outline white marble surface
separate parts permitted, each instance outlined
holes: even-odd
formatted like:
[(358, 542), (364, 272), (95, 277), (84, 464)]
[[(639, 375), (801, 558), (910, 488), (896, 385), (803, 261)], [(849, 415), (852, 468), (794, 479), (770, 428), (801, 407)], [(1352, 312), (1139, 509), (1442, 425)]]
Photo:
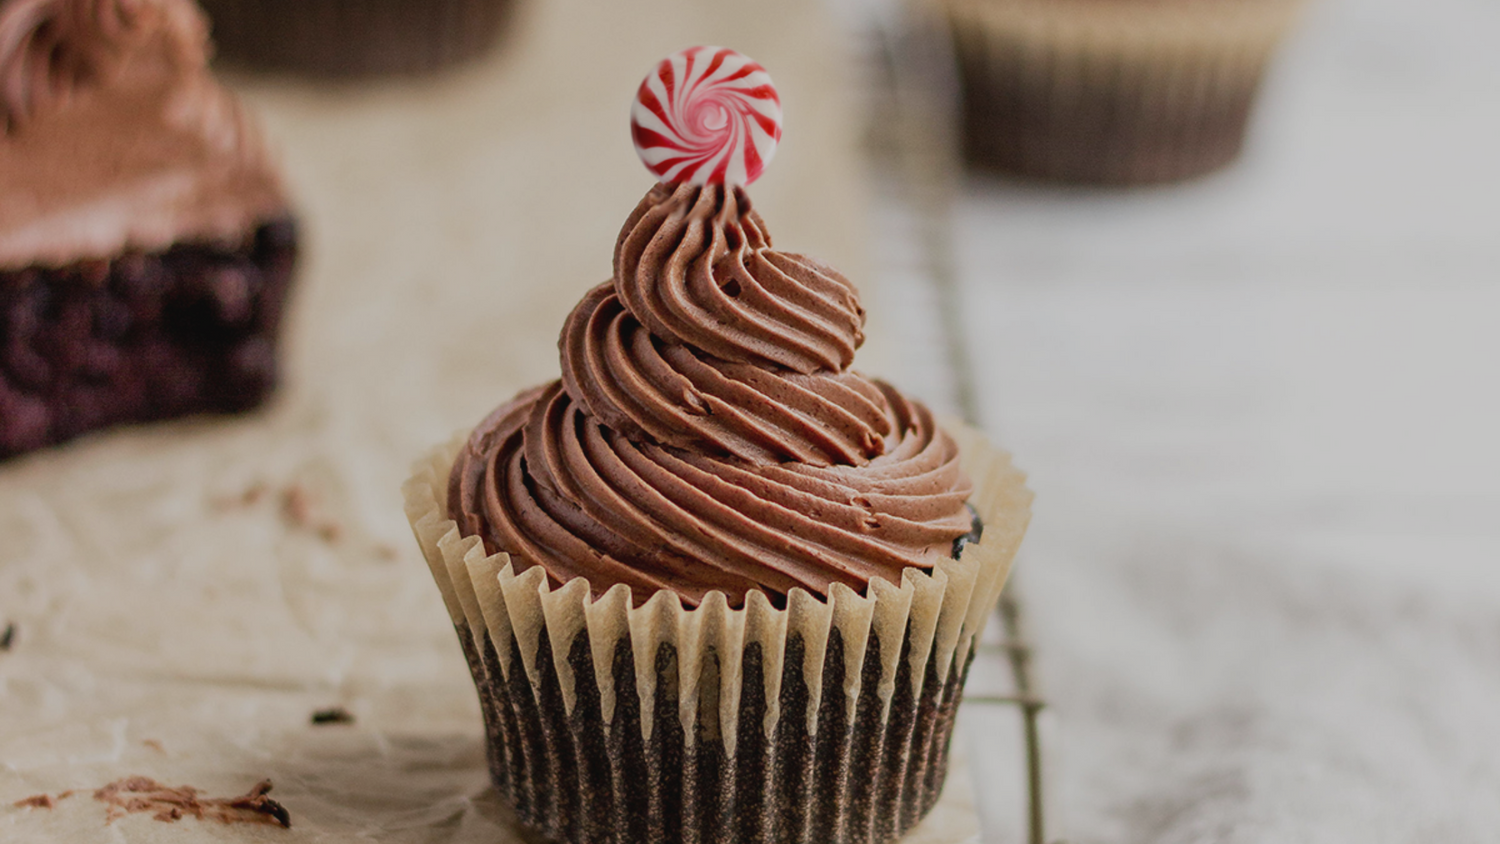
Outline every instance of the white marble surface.
[[(1317, 0), (1269, 78), (1245, 158), (1231, 170), (1185, 186), (1130, 192), (1068, 190), (971, 180), (959, 208), (956, 244), (986, 425), (1032, 474), (1037, 516), (1018, 565), (1057, 731), (1050, 755), (1054, 834), (1082, 842), (1493, 842), (1500, 826), (1500, 272), (1500, 57), (1500, 6), (1486, 0)], [(1015, 782), (981, 782), (980, 798), (994, 841), (1016, 840)], [(1008, 760), (1017, 752), (1006, 728), (969, 731), (975, 757)]]

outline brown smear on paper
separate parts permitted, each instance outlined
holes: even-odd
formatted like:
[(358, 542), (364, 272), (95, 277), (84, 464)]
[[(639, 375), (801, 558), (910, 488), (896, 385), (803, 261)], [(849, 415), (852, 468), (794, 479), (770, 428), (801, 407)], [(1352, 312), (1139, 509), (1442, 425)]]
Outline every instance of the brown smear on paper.
[(73, 795), (74, 791), (70, 790), (59, 793), (56, 797), (46, 794), (34, 795), (14, 802), (13, 807), (20, 808), (53, 809), (57, 802), (67, 799)]
[(290, 814), (283, 805), (266, 796), (272, 787), (270, 780), (263, 780), (243, 796), (231, 798), (201, 798), (198, 789), (189, 786), (169, 787), (149, 778), (137, 776), (121, 779), (94, 792), (94, 799), (107, 804), (106, 824), (131, 813), (150, 813), (155, 820), (170, 823), (189, 817), (229, 824), (263, 824), (291, 828)]
[(263, 481), (256, 481), (238, 495), (218, 496), (209, 499), (209, 506), (215, 511), (221, 512), (254, 506), (264, 497), (268, 490), (268, 485)]
[(332, 543), (338, 541), (343, 532), (342, 524), (336, 520), (321, 513), (312, 496), (304, 486), (295, 483), (283, 491), (281, 502), (283, 518), (293, 527), (314, 532), (326, 542)]
[[(336, 543), (344, 533), (342, 522), (324, 513), (315, 495), (304, 484), (295, 482), (279, 489), (279, 510), (283, 523), (291, 529), (313, 533), (327, 543)], [(216, 512), (226, 512), (255, 506), (272, 490), (265, 481), (257, 481), (239, 494), (210, 498), (209, 507)]]

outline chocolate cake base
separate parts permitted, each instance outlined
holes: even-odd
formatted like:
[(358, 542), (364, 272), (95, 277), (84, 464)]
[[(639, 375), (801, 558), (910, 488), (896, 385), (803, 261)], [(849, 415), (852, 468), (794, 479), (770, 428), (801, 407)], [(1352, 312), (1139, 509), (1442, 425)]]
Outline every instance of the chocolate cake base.
[(276, 340), (297, 253), (297, 230), (290, 216), (266, 222), (239, 248), (187, 242), (157, 254), (129, 254), (112, 260), (88, 261), (57, 269), (37, 267), (0, 271), (0, 459), (70, 440), (82, 434), (120, 424), (153, 421), (202, 413), (231, 413), (252, 409), (263, 402), (277, 382)]
[[(456, 628), (479, 691), (492, 781), (526, 825), (551, 840), (571, 844), (681, 844), (687, 842), (822, 844), (883, 844), (897, 840), (919, 822), (938, 801), (945, 783), (953, 728), (972, 654), (940, 677), (932, 659), (915, 695), (906, 653), (911, 641), (884, 643), (872, 635), (863, 665), (861, 691), (851, 720), (844, 705), (844, 642), (834, 629), (823, 662), (821, 702), (807, 718), (814, 699), (803, 679), (804, 651), (800, 637), (788, 642), (779, 701), (780, 719), (770, 736), (761, 729), (768, 711), (759, 644), (748, 645), (743, 656), (745, 680), (738, 720), (739, 744), (733, 757), (698, 723), (699, 736), (687, 737), (679, 720), (675, 670), (676, 650), (664, 644), (656, 656), (655, 727), (649, 740), (643, 739), (641, 703), (629, 640), (616, 644), (612, 677), (596, 678), (586, 631), (571, 644), (569, 661), (578, 680), (578, 706), (568, 716), (545, 629), (538, 644), (539, 687), (517, 668), (506, 679), (491, 640), (476, 641), (467, 626)], [(888, 714), (877, 696), (882, 646), (904, 649)], [(617, 694), (615, 720), (606, 728), (600, 707), (599, 682), (612, 683)], [(523, 658), (512, 639), (510, 664), (520, 666)]]

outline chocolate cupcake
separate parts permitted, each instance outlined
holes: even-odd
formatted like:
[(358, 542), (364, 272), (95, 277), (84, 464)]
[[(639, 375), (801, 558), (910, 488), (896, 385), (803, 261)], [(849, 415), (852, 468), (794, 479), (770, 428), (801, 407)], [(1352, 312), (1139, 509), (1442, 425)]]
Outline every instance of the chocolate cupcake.
[(1301, 0), (940, 0), (954, 36), (963, 90), (963, 133), (966, 158), (973, 164), (1035, 177), (1076, 182), (1131, 184), (1178, 180), (1209, 172), (1232, 161), (1239, 154), (1262, 75), (1280, 38), (1291, 23)]
[(198, 413), (242, 411), (260, 404), (276, 383), (276, 336), (296, 252), (296, 232), (281, 185), (255, 130), (233, 97), (213, 80), (206, 67), (206, 24), (190, 0), (4, 0), (0, 8), (0, 320), (0, 459), (108, 426)]
[(693, 48), (665, 60), (640, 88), (632, 131), (643, 159), (660, 179), (627, 219), (616, 245), (613, 277), (586, 294), (565, 322), (560, 341), (561, 379), (518, 394), (467, 434), (423, 459), (405, 490), (408, 516), (450, 612), (479, 690), (493, 781), (529, 827), (564, 842), (886, 842), (900, 837), (933, 807), (943, 787), (954, 718), (977, 637), (997, 599), (1029, 517), (1030, 494), (1008, 458), (966, 427), (946, 432), (923, 405), (848, 368), (863, 339), (864, 312), (851, 282), (815, 258), (777, 250), (743, 187), (760, 174), (780, 135), (780, 106), (765, 70), (729, 49)]
[(420, 74), (455, 66), (482, 56), (497, 43), (509, 19), (514, 0), (200, 0), (214, 22), (214, 38), (224, 59), (253, 68), (332, 77)]

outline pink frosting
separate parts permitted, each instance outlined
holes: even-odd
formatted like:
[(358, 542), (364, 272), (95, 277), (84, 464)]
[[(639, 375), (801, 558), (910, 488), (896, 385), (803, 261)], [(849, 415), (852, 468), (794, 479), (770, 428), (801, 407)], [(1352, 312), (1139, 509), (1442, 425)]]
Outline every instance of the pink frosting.
[(208, 72), (207, 23), (191, 0), (9, 0), (0, 5), (0, 253), (0, 267), (56, 266), (133, 251), (157, 251), (179, 241), (239, 241), (259, 222), (286, 209), (284, 193), (257, 132), (238, 103)]

